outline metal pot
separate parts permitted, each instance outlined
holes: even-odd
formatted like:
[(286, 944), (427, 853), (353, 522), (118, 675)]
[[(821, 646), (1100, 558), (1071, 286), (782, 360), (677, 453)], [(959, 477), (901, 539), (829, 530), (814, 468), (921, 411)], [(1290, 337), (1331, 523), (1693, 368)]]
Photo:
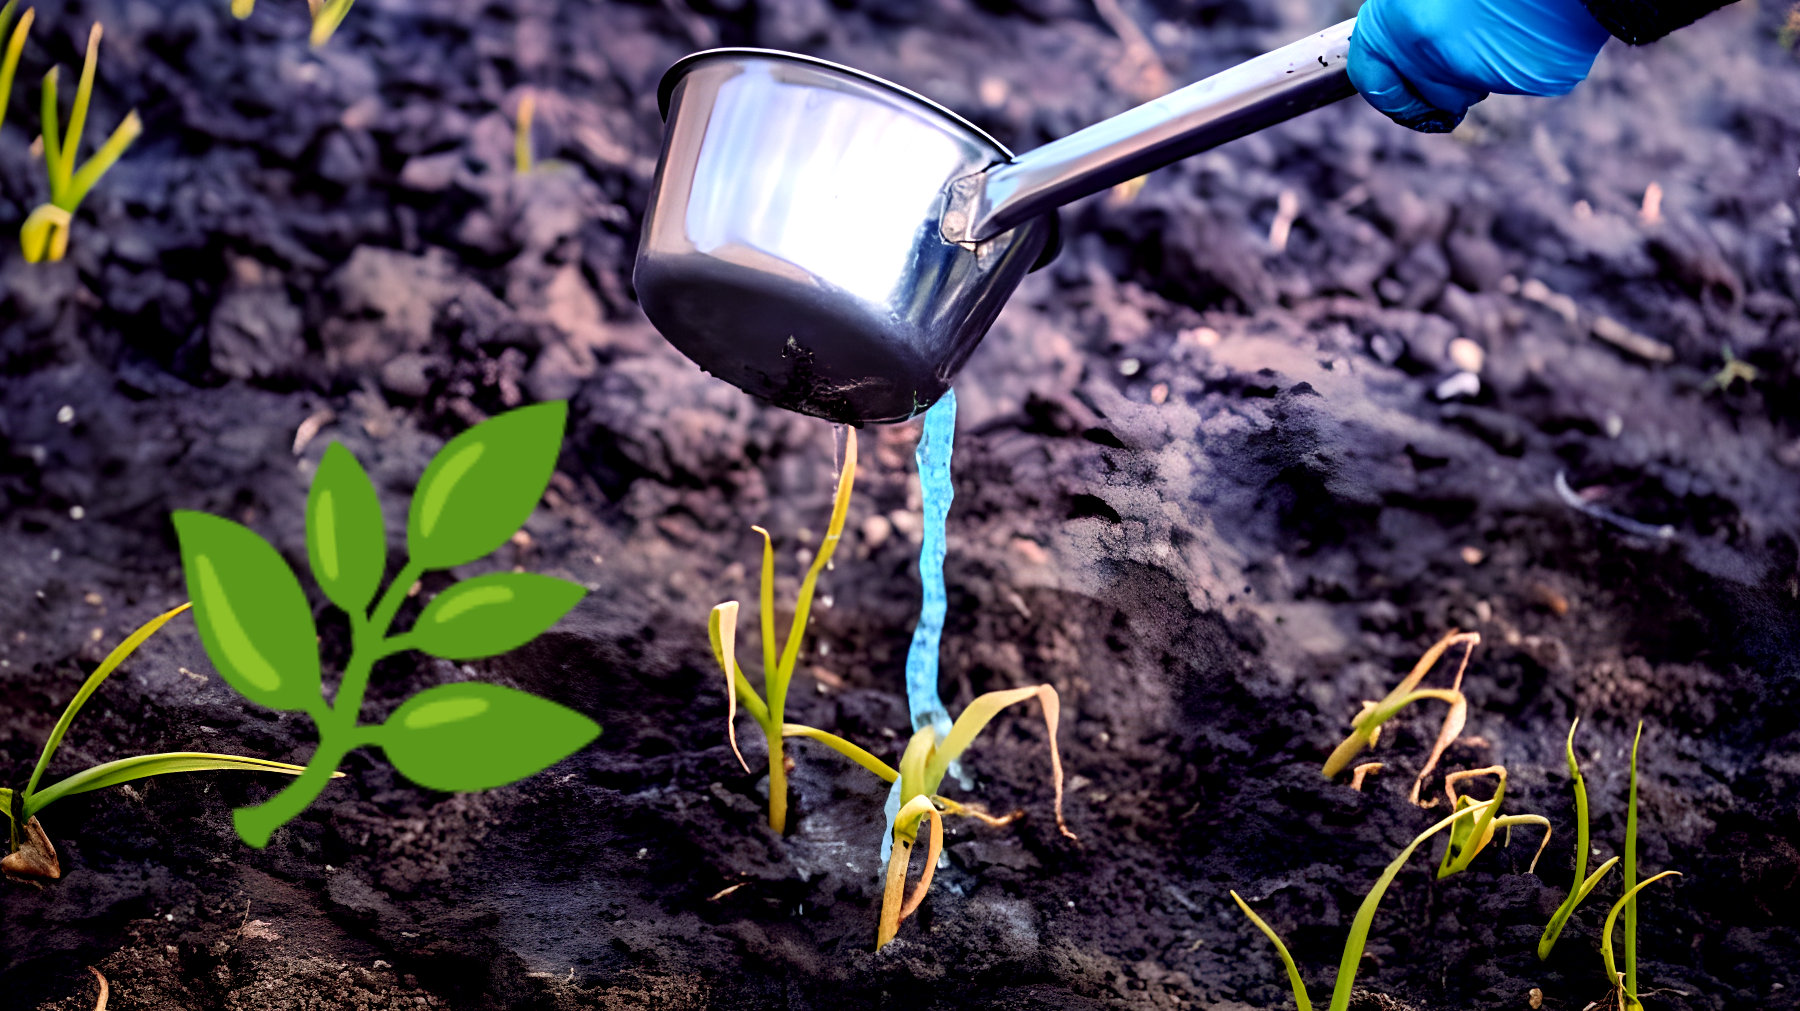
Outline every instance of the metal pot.
[(879, 78), (810, 57), (755, 49), (719, 49), (687, 56), (665, 73), (658, 96), (667, 125), (633, 278), (644, 312), (671, 343), (709, 372), (779, 406), (849, 424), (901, 421), (923, 411), (942, 395), (1025, 274), (1056, 255), (1057, 206), (1354, 93), (1344, 69), (1352, 20), (1017, 157), (990, 136), (942, 106)]

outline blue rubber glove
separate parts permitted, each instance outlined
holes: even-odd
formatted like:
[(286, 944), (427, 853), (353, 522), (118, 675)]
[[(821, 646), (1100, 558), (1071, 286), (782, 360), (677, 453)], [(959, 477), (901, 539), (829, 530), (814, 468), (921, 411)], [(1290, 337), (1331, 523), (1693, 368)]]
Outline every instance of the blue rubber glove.
[(1565, 95), (1587, 75), (1597, 54), (1610, 35), (1578, 0), (1367, 0), (1359, 11), (1350, 46), (1348, 72), (1352, 82), (1370, 104), (1400, 124), (1422, 132), (1447, 132), (1460, 123), (1468, 108), (1491, 93), (1549, 96)]

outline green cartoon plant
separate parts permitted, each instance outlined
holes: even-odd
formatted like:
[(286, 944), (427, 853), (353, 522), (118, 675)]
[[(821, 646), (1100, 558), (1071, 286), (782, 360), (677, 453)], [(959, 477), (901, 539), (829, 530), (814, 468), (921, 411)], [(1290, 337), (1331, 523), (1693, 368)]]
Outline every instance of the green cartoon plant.
[(7, 873), (55, 879), (62, 875), (55, 851), (35, 815), (61, 798), (101, 789), (152, 776), (178, 772), (221, 770), (281, 773), (298, 776), (304, 768), (284, 763), (220, 754), (184, 752), (143, 755), (112, 761), (75, 773), (39, 791), (38, 785), (78, 713), (108, 677), (158, 629), (191, 606), (185, 603), (150, 620), (120, 643), (83, 682), (51, 731), (27, 784), (21, 789), (0, 788), (0, 810), (9, 818), (9, 844), (6, 858), (0, 862)]
[[(1467, 699), (1459, 689), (1474, 647), (1481, 641), (1479, 633), (1452, 630), (1429, 649), (1405, 678), (1380, 702), (1364, 701), (1362, 710), (1352, 722), (1352, 732), (1331, 753), (1322, 769), (1325, 778), (1332, 779), (1345, 770), (1358, 755), (1378, 742), (1382, 725), (1414, 702), (1433, 700), (1449, 703), (1449, 708), (1430, 756), (1416, 778), (1410, 795), (1413, 803), (1426, 807), (1434, 805), (1436, 801), (1420, 803), (1420, 790), (1442, 756), (1460, 734), (1467, 721)], [(1419, 689), (1418, 685), (1447, 650), (1456, 645), (1467, 646), (1450, 689)]]
[(305, 712), (318, 727), (320, 742), (301, 777), (271, 800), (235, 811), (236, 830), (249, 846), (264, 847), (272, 834), (311, 804), (349, 750), (378, 745), (401, 773), (422, 786), (443, 791), (474, 791), (500, 786), (539, 772), (588, 744), (601, 731), (591, 720), (556, 703), (510, 688), (480, 683), (445, 684), (416, 694), (379, 725), (358, 722), (372, 667), (378, 660), (410, 649), (453, 661), (506, 653), (544, 632), (579, 602), (586, 591), (575, 583), (530, 573), (502, 572), (461, 580), (434, 596), (407, 632), (389, 634), (397, 613), (424, 573), (472, 563), (495, 550), (523, 525), (546, 490), (560, 447), (567, 405), (555, 402), (521, 408), (485, 421), (451, 440), (429, 463), (412, 497), (406, 533), (409, 558), (376, 600), (386, 565), (386, 534), (376, 489), (354, 456), (339, 443), (326, 449), (307, 502), (306, 535), (309, 565), (323, 595), (349, 615), (353, 649), (333, 701), (324, 697), (317, 637), (310, 606), (294, 572), (268, 542), (242, 525), (199, 512), (174, 514), (184, 569), (203, 645), (224, 680), (249, 700), (272, 709)]
[[(1405, 863), (1421, 843), (1442, 830), (1469, 819), (1489, 816), (1499, 807), (1497, 799), (1474, 803), (1455, 811), (1420, 834), (1390, 863), (1363, 901), (1353, 920), (1340, 962), (1329, 1011), (1344, 1011), (1349, 1005), (1357, 971), (1361, 961), (1375, 913), (1385, 893)], [(1312, 1005), (1299, 970), (1286, 946), (1272, 928), (1252, 911), (1243, 898), (1231, 890), (1231, 897), (1245, 914), (1273, 943), (1286, 969), (1298, 1011), (1312, 1011)]]
[[(51, 197), (49, 202), (38, 206), (28, 216), (21, 229), (21, 245), (27, 262), (60, 261), (66, 252), (73, 215), (86, 195), (142, 132), (141, 122), (135, 111), (130, 112), (90, 160), (77, 167), (76, 159), (86, 123), (102, 34), (102, 25), (97, 22), (91, 27), (84, 64), (66, 134), (59, 139), (57, 83), (60, 68), (53, 66), (44, 79), (41, 113), (43, 150)], [(2, 73), (16, 67), (15, 52), (24, 39), (17, 34), (0, 69)]]

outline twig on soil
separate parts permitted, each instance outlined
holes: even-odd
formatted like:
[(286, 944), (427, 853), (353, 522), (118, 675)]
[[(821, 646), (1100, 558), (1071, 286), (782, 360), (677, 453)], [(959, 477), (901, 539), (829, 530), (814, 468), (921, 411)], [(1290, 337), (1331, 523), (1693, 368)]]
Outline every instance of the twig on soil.
[(98, 981), (99, 992), (94, 1011), (106, 1011), (110, 992), (109, 983), (96, 967), (89, 966), (90, 970)]
[(1675, 527), (1666, 524), (1655, 526), (1625, 517), (1584, 499), (1569, 486), (1565, 471), (1558, 471), (1553, 484), (1558, 495), (1566, 505), (1593, 518), (1614, 526), (1628, 533), (1657, 540), (1671, 540), (1676, 534)]

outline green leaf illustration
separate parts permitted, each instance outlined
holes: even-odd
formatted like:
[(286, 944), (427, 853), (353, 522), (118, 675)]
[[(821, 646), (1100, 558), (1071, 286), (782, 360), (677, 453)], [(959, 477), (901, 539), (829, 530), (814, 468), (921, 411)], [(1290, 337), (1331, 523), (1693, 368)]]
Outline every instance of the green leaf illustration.
[(432, 460), (421, 479), (412, 500), (408, 526), (408, 548), (412, 561), (427, 569), (447, 569), (479, 558), (495, 550), (523, 525), (545, 492), (559, 452), (566, 418), (566, 404), (558, 400), (499, 414), (451, 440)]
[(469, 682), (435, 687), (419, 693), (394, 712), (379, 731), (377, 741), (400, 772), (424, 787), (446, 791), (482, 790), (510, 783), (539, 772), (585, 746), (599, 735), (600, 727), (584, 716), (559, 704), (516, 690), (489, 684)]
[(360, 618), (364, 616), (380, 584), (386, 561), (386, 535), (377, 491), (359, 462), (341, 443), (333, 442), (325, 453), (313, 481), (307, 504), (307, 543), (309, 562), (315, 579), (330, 601)]
[(196, 621), (206, 652), (224, 679), (247, 699), (276, 710), (307, 710), (322, 707), (320, 665), (312, 613), (296, 576), (274, 548), (256, 533), (236, 523), (199, 512), (179, 511), (172, 514)]
[(579, 602), (586, 592), (582, 586), (568, 581), (527, 573), (499, 573), (460, 581), (435, 597), (420, 616), (408, 638), (408, 645), (439, 658), (458, 660), (491, 656), (517, 648), (545, 631)]

